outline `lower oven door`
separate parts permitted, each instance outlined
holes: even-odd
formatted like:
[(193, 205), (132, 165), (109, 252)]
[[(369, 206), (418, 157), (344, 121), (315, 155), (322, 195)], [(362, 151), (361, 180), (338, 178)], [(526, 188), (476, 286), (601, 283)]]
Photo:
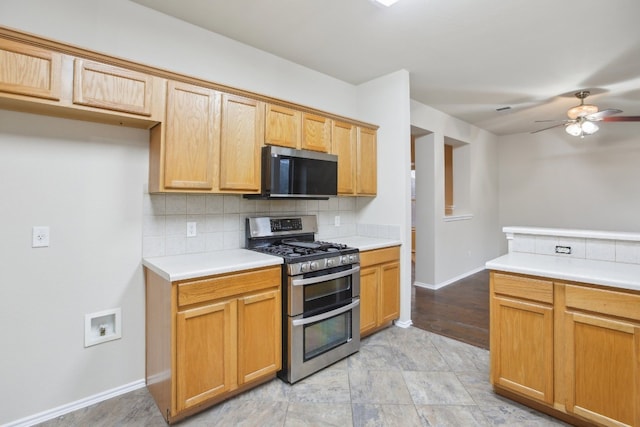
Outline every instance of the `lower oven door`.
[(302, 315), (288, 318), (288, 346), (287, 365), (282, 372), (289, 383), (293, 383), (358, 351), (360, 346), (360, 298), (353, 298), (349, 304), (309, 317)]

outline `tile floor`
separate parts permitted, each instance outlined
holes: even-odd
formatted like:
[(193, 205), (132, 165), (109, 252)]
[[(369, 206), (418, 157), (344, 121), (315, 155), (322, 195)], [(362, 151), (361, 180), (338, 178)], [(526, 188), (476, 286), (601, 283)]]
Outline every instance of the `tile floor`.
[[(291, 386), (277, 379), (220, 404), (187, 419), (176, 425), (189, 427), (196, 426), (315, 426), (396, 426), (400, 427), (423, 426), (562, 426), (566, 424), (494, 394), (488, 381), (489, 354), (486, 350), (412, 327), (406, 329), (391, 327), (363, 340), (360, 352)], [(148, 391), (144, 388), (46, 422), (40, 426), (165, 426), (165, 422)]]

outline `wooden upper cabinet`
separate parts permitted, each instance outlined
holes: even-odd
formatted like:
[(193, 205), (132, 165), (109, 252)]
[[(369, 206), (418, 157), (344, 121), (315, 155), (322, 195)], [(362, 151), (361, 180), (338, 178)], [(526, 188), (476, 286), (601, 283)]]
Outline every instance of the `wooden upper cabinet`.
[(293, 109), (270, 104), (266, 104), (265, 109), (265, 144), (293, 148), (295, 149), (300, 147), (301, 133), (301, 112)]
[(331, 141), (332, 145), (331, 153), (338, 156), (338, 194), (343, 195), (354, 195), (356, 187), (355, 185), (356, 175), (355, 165), (356, 155), (356, 141), (357, 137), (356, 128), (354, 125), (337, 121), (333, 121)]
[(62, 55), (48, 50), (0, 38), (0, 91), (14, 94), (58, 101), (61, 96), (61, 73)]
[(152, 88), (153, 76), (117, 67), (83, 59), (74, 59), (73, 103), (93, 107), (147, 116), (151, 116), (152, 108)]
[(377, 148), (376, 131), (369, 129), (359, 127), (358, 131), (357, 156), (357, 164), (356, 168), (357, 174), (357, 186), (356, 191), (358, 195), (368, 195), (375, 196), (377, 192)]
[(260, 152), (264, 139), (264, 103), (253, 99), (229, 94), (222, 94), (222, 113), (219, 162), (220, 172), (219, 187), (220, 191), (251, 193), (256, 193), (260, 191)]
[(332, 122), (329, 118), (313, 114), (306, 113), (302, 113), (302, 135), (301, 148), (304, 149), (328, 153), (331, 149), (331, 126)]
[(171, 189), (212, 190), (214, 186), (214, 149), (218, 137), (219, 123), (220, 93), (206, 88), (188, 84), (171, 81), (168, 84), (164, 147), (164, 187)]

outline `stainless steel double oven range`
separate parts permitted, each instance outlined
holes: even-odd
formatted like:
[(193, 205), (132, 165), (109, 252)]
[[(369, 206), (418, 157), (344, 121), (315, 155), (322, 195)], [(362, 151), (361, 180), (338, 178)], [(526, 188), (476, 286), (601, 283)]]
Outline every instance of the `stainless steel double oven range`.
[(283, 336), (283, 369), (277, 374), (282, 380), (293, 383), (359, 350), (360, 344), (360, 277), (359, 250), (340, 244), (315, 241), (314, 237), (317, 230), (317, 218), (311, 215), (280, 217), (252, 217), (246, 219), (246, 248), (282, 257), (284, 261), (282, 272), (283, 280), (282, 292)]

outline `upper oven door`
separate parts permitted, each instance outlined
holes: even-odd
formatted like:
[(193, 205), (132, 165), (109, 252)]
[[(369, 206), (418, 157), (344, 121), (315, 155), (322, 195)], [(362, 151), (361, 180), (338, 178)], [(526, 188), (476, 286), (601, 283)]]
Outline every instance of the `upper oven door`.
[(288, 289), (288, 316), (295, 316), (300, 314), (311, 315), (332, 309), (351, 302), (353, 297), (359, 296), (360, 286), (359, 264), (352, 264), (290, 277)]

